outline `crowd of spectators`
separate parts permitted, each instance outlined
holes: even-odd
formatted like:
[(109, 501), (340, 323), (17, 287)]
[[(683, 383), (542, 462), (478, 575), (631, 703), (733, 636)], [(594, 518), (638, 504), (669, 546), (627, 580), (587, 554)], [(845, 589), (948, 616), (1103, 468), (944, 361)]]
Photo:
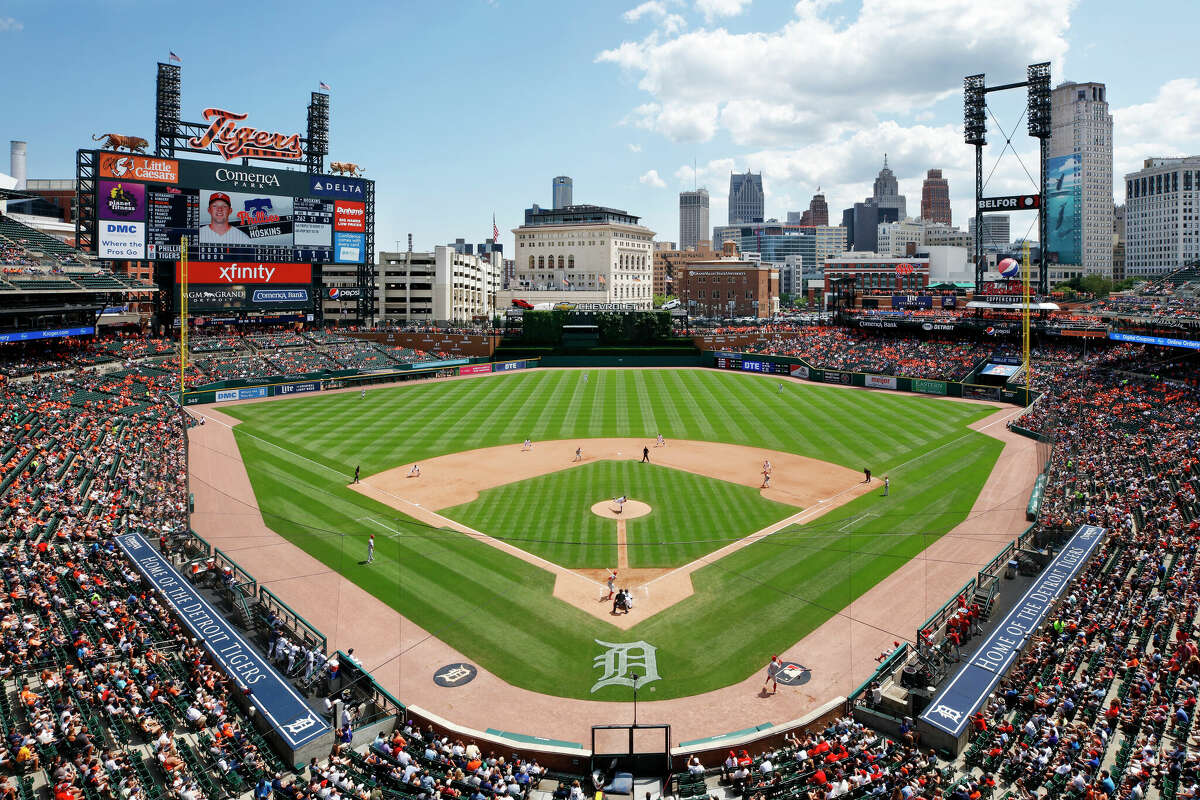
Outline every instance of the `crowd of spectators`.
[(873, 336), (839, 327), (802, 327), (795, 330), (774, 331), (749, 348), (749, 352), (800, 357), (814, 367), (889, 375), (949, 380), (962, 380), (991, 352), (991, 348), (975, 343)]
[[(186, 474), (178, 409), (165, 396), (177, 387), (178, 356), (133, 364), (107, 374), (78, 366), (77, 345), (61, 345), (0, 363), (6, 375), (50, 372), (65, 363), (72, 373), (19, 383), (0, 378), (0, 634), (0, 677), (14, 688), (0, 694), (0, 713), (7, 732), (0, 759), (11, 770), (44, 773), (56, 800), (96, 800), (93, 796), (145, 800), (163, 785), (179, 800), (201, 800), (261, 787), (290, 800), (338, 797), (382, 800), (386, 792), (416, 798), (526, 798), (545, 772), (535, 763), (483, 753), (472, 744), (408, 726), (380, 733), (365, 755), (338, 744), (328, 762), (310, 765), (307, 778), (288, 779), (219, 672), (112, 544), (114, 533), (138, 530), (152, 539), (183, 532), (186, 522)], [(1039, 345), (1032, 352), (1041, 396), (1018, 423), (1054, 440), (1038, 525), (1046, 531), (1068, 531), (1083, 523), (1104, 526), (1110, 535), (982, 710), (972, 720), (972, 745), (956, 764), (940, 760), (908, 725), (889, 737), (844, 718), (818, 731), (796, 732), (783, 747), (754, 755), (732, 751), (724, 764), (699, 764), (688, 780), (708, 778), (751, 800), (829, 800), (844, 795), (909, 800), (986, 800), (999, 789), (1024, 800), (1037, 795), (1085, 800), (1141, 800), (1156, 792), (1165, 800), (1200, 796), (1200, 763), (1193, 723), (1200, 684), (1195, 619), (1200, 607), (1200, 393), (1186, 382), (1196, 371), (1190, 358), (1142, 345), (1077, 345), (1066, 341)], [(818, 367), (955, 380), (993, 351), (975, 344), (868, 335), (833, 327), (798, 327), (765, 336), (758, 352), (799, 355)], [(307, 354), (364, 367), (405, 357), (366, 341), (308, 345), (228, 360), (220, 353), (204, 361), (206, 381), (238, 364), (251, 376)], [(160, 353), (158, 340), (125, 340), (98, 344), (120, 361)], [(561, 786), (564, 800), (578, 787)]]

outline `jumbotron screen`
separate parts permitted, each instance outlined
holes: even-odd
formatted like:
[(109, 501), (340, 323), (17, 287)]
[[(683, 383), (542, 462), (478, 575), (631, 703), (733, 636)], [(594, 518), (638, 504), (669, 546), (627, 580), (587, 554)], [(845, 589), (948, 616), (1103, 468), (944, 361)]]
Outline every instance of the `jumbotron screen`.
[(187, 235), (189, 260), (197, 262), (364, 263), (365, 249), (367, 182), (361, 179), (197, 160), (171, 159), (97, 151), (97, 255), (101, 259), (179, 261), (181, 238)]

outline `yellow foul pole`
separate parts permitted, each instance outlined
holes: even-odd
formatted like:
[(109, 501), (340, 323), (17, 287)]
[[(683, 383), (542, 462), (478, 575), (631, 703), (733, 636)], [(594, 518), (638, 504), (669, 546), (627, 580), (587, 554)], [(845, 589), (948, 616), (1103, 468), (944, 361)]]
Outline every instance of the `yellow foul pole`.
[(187, 364), (188, 350), (188, 237), (184, 235), (181, 239), (180, 268), (180, 281), (179, 285), (180, 295), (180, 405), (184, 406), (185, 373)]
[(1029, 391), (1033, 379), (1030, 355), (1030, 276), (1031, 269), (1029, 243), (1027, 239), (1023, 243), (1023, 251), (1022, 255), (1023, 265), (1022, 273), (1023, 277), (1023, 308), (1022, 323), (1023, 345), (1023, 364), (1026, 377), (1026, 388), (1025, 405), (1029, 406)]

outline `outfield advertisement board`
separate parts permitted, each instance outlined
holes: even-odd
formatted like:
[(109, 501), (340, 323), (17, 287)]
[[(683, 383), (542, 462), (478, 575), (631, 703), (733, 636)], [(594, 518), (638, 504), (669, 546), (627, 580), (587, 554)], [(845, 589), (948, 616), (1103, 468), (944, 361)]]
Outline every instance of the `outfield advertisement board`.
[(517, 370), (523, 369), (527, 366), (527, 362), (523, 360), (518, 360), (516, 361), (511, 361), (495, 363), (493, 365), (493, 371), (497, 372)]
[(946, 381), (913, 378), (911, 381), (911, 390), (915, 392), (943, 396), (947, 395), (948, 386)]
[(793, 377), (801, 378), (807, 380), (810, 376), (809, 367), (802, 365), (789, 365), (789, 374)]
[(280, 396), (294, 394), (320, 391), (322, 384), (318, 381), (311, 381), (298, 383), (284, 384), (275, 387), (275, 394)]
[(845, 385), (851, 385), (852, 379), (852, 374), (847, 372), (837, 371), (825, 370), (821, 379), (827, 383)]
[(468, 365), (460, 367), (459, 372), (460, 375), (470, 375), (489, 374), (493, 371), (491, 364), (477, 364), (475, 365)]
[(897, 378), (889, 376), (864, 375), (864, 386), (871, 388), (889, 389), (893, 390), (897, 389)]
[(264, 398), (268, 396), (268, 387), (264, 386), (248, 387), (243, 388), (217, 391), (215, 401), (220, 402), (249, 399)]
[(73, 336), (93, 335), (95, 331), (94, 326), (83, 326), (79, 327), (34, 331), (25, 331), (10, 333), (0, 333), (0, 343), (6, 343), (30, 341), (43, 339), (58, 338)]
[(1115, 341), (1128, 342), (1168, 347), (1192, 349), (1200, 349), (1200, 341), (1136, 334), (1109, 332), (1108, 338)]

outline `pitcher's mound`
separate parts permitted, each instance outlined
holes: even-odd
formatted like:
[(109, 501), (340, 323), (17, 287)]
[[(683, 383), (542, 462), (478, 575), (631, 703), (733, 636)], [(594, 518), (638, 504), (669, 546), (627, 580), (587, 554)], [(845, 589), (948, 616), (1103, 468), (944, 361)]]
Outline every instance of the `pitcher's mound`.
[(652, 509), (648, 504), (634, 500), (628, 500), (624, 503), (622, 513), (616, 513), (617, 506), (611, 499), (595, 503), (591, 508), (592, 513), (605, 518), (614, 519), (627, 519), (640, 517), (649, 514)]

